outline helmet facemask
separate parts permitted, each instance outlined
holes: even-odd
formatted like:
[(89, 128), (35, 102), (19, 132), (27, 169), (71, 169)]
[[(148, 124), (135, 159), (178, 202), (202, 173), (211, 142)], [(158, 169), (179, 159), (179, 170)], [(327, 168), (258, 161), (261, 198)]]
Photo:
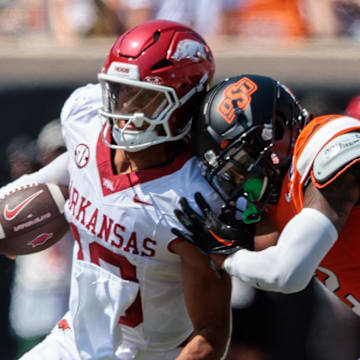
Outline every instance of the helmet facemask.
[(111, 75), (99, 74), (98, 78), (102, 87), (103, 101), (103, 106), (99, 111), (100, 115), (106, 119), (112, 129), (112, 136), (117, 144), (110, 144), (106, 139), (106, 127), (103, 132), (103, 139), (106, 145), (112, 148), (125, 150), (130, 152), (143, 150), (151, 146), (165, 142), (178, 140), (182, 138), (190, 131), (191, 125), (191, 121), (189, 121), (179, 135), (173, 136), (168, 122), (174, 111), (184, 105), (193, 95), (204, 90), (208, 78), (208, 74), (204, 74), (198, 85), (189, 91), (186, 95), (179, 99), (174, 88), (141, 81), (126, 79), (120, 79)]
[[(208, 181), (222, 197), (226, 203), (227, 209), (233, 209), (237, 218), (241, 215), (241, 219), (246, 223), (256, 222), (260, 220), (262, 212), (269, 203), (276, 204), (279, 198), (283, 176), (288, 169), (291, 161), (295, 142), (299, 133), (308, 120), (308, 114), (300, 105), (290, 90), (280, 83), (270, 78), (259, 75), (246, 74), (223, 80), (207, 94), (199, 112), (198, 122), (194, 124), (194, 133), (198, 140), (195, 144), (196, 152), (203, 168), (203, 172)], [(244, 202), (248, 204), (244, 210)]]
[(171, 136), (168, 126), (167, 121), (173, 111), (180, 105), (174, 89), (166, 87), (133, 80), (123, 79), (119, 82), (119, 78), (113, 79), (109, 75), (99, 74), (99, 79), (102, 87), (103, 99), (103, 108), (99, 110), (100, 115), (104, 117), (112, 128), (112, 136), (117, 144), (111, 144), (106, 141), (104, 133), (103, 136), (104, 140), (109, 147), (124, 149), (128, 151), (137, 151), (142, 150), (148, 147), (168, 140)]
[[(249, 138), (258, 139), (265, 130), (258, 127), (244, 134), (217, 156), (211, 149), (203, 155), (205, 159), (202, 165), (204, 174), (210, 184), (220, 195), (237, 218), (241, 217), (246, 224), (257, 222), (261, 219), (261, 215), (265, 206), (269, 203), (274, 190), (273, 186), (269, 183), (269, 179), (280, 173), (276, 167), (277, 157), (271, 152), (272, 146), (271, 141), (261, 141), (262, 151), (256, 154), (255, 148), (259, 148), (260, 144), (256, 144), (248, 140)], [(243, 198), (247, 199), (247, 205), (245, 209), (243, 207)], [(268, 126), (265, 132), (269, 133), (271, 130)], [(260, 133), (254, 136), (254, 133)]]

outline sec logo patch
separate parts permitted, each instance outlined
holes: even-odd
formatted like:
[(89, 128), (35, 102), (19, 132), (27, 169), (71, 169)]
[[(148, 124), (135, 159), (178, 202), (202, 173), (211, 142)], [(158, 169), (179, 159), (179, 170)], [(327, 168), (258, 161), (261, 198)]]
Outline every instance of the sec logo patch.
[(85, 144), (78, 144), (75, 149), (75, 160), (76, 164), (79, 168), (83, 168), (84, 167), (88, 164), (90, 155), (90, 151), (88, 146)]

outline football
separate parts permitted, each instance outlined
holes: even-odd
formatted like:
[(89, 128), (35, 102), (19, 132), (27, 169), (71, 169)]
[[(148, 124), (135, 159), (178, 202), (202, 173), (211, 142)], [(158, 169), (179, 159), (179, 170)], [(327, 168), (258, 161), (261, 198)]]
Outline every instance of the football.
[(60, 186), (53, 184), (32, 184), (27, 186), (16, 189), (0, 198), (0, 253), (10, 255), (22, 255), (41, 251), (49, 247), (62, 238), (69, 227), (64, 215), (64, 206), (65, 202), (68, 197), (68, 187)]

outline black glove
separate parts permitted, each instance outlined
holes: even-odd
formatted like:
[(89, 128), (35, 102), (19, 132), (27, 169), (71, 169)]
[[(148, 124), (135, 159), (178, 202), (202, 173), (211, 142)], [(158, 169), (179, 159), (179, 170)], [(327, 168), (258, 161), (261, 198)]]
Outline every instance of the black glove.
[(172, 227), (173, 234), (186, 241), (194, 245), (206, 254), (223, 254), (228, 255), (233, 253), (242, 248), (253, 249), (253, 241), (255, 230), (254, 224), (249, 225), (245, 224), (241, 221), (232, 220), (231, 226), (220, 220), (212, 210), (201, 194), (198, 191), (194, 196), (196, 202), (203, 214), (202, 217), (192, 209), (185, 198), (180, 199), (181, 210), (175, 209), (174, 212), (177, 218), (180, 222), (191, 234)]

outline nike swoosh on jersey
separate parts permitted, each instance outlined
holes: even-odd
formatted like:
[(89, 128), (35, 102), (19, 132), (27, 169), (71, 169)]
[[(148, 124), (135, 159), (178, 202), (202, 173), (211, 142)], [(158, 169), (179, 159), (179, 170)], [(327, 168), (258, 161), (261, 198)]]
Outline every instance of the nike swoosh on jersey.
[(7, 203), (4, 209), (4, 217), (7, 221), (11, 221), (32, 201), (43, 192), (43, 190), (39, 190), (39, 191), (33, 194), (24, 200), (22, 202), (12, 209), (9, 209), (9, 205)]
[(293, 185), (292, 183), (289, 190), (286, 194), (285, 192), (285, 199), (289, 204), (291, 201), (293, 189)]
[(136, 203), (138, 203), (146, 205), (153, 206), (153, 204), (152, 203), (141, 200), (138, 197), (136, 193), (133, 197), (133, 201)]

